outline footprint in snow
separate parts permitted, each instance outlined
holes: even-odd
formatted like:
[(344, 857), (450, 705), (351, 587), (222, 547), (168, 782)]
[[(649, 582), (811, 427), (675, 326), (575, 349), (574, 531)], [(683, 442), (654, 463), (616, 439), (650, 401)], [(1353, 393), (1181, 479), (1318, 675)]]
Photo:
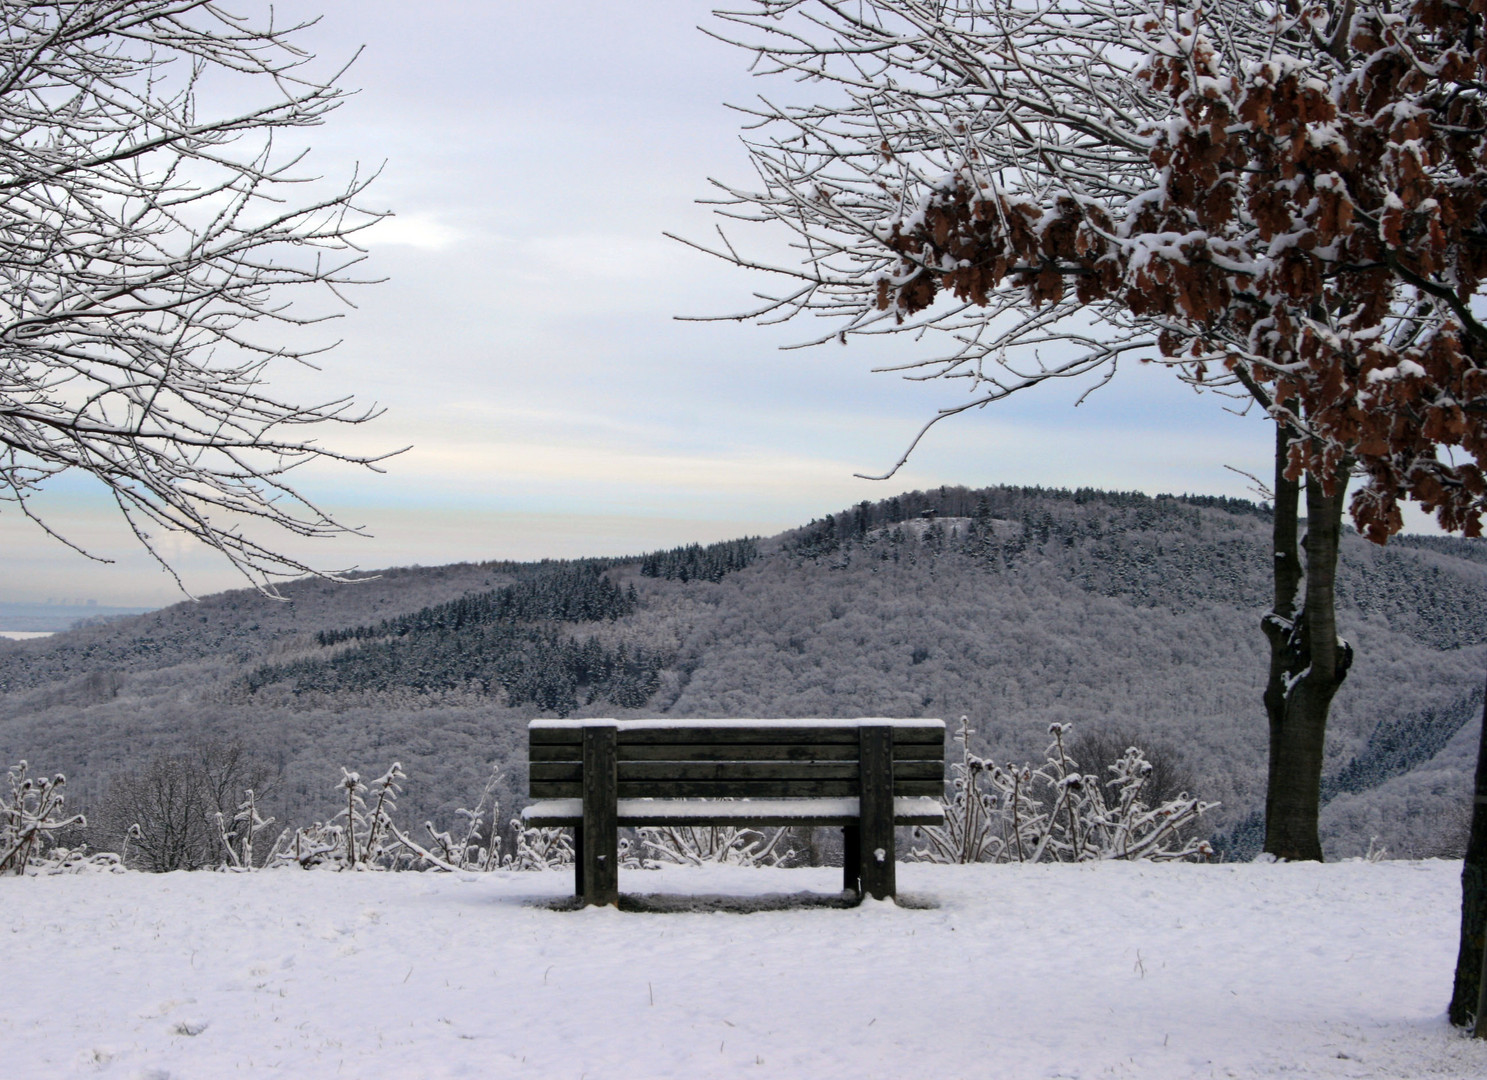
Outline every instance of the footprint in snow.
[(79, 1065), (101, 1068), (108, 1065), (113, 1059), (114, 1055), (112, 1050), (100, 1047), (84, 1048), (78, 1052), (77, 1059)]

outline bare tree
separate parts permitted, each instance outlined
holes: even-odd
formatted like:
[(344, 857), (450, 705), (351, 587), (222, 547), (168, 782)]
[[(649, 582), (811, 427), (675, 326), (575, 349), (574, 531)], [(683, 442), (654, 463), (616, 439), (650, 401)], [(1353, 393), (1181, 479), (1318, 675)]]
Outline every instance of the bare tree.
[(224, 846), (233, 847), (249, 824), (236, 820), (237, 807), (248, 790), (258, 798), (273, 790), (278, 773), (238, 744), (203, 739), (180, 753), (157, 756), (142, 770), (114, 779), (94, 815), (101, 846), (125, 852), (128, 865), (154, 872), (200, 869), (229, 863), (230, 857)]
[(284, 137), (319, 126), (344, 98), (339, 71), (317, 76), (297, 39), (306, 24), (277, 24), (271, 6), (245, 17), (203, 0), (0, 0), (0, 496), (71, 547), (31, 509), (30, 500), (48, 480), (71, 469), (88, 473), (105, 485), (134, 534), (163, 566), (158, 529), (185, 533), (216, 549), (259, 588), (312, 569), (258, 533), (264, 524), (306, 538), (350, 532), (290, 483), (289, 472), (310, 461), (333, 459), (373, 468), (378, 458), (333, 451), (304, 430), (330, 422), (356, 424), (376, 415), (345, 398), (307, 405), (280, 399), (265, 384), (270, 364), (313, 364), (320, 348), (304, 344), (302, 328), (329, 316), (294, 312), (286, 296), (320, 286), (333, 301), (357, 279), (355, 234), (380, 217), (357, 206), (369, 175), (327, 189), (305, 169), (305, 150), (283, 150)]

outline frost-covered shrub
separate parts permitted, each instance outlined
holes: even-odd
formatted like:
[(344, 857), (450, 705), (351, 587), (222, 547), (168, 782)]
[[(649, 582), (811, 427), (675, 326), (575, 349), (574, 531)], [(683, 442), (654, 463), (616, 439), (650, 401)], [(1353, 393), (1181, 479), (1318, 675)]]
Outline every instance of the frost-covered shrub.
[(1066, 732), (1064, 740), (1066, 752), (1072, 758), (1094, 769), (1121, 759), (1128, 748), (1137, 745), (1153, 768), (1142, 791), (1142, 798), (1149, 805), (1164, 803), (1196, 789), (1196, 782), (1181, 748), (1159, 738), (1121, 726), (1103, 726), (1097, 729), (1080, 728), (1072, 733)]
[(503, 860), (500, 868), (525, 871), (559, 869), (572, 866), (575, 854), (572, 838), (569, 830), (561, 828), (536, 828), (528, 826), (521, 818), (514, 818), (511, 823), (515, 838), (515, 850)]
[(8, 769), (5, 800), (0, 806), (0, 874), (56, 873), (92, 869), (119, 869), (119, 857), (111, 853), (87, 853), (83, 847), (69, 848), (56, 843), (57, 836), (65, 830), (87, 826), (84, 815), (65, 813), (64, 775), (35, 779), (28, 776), (28, 762), (22, 761)]
[[(415, 868), (483, 872), (495, 870), (546, 870), (571, 866), (574, 860), (574, 847), (567, 830), (556, 828), (536, 828), (528, 826), (518, 817), (510, 821), (513, 838), (512, 851), (502, 852), (502, 840), (495, 826), (500, 814), (500, 803), (495, 793), (502, 778), (497, 769), (492, 774), (474, 810), (459, 807), (455, 816), (461, 823), (457, 830), (440, 831), (430, 821), (424, 824), (432, 842), (428, 850), (417, 848), (399, 834), (400, 838), (419, 858)], [(490, 826), (486, 843), (482, 843), (487, 818)]]
[[(501, 838), (495, 833), (494, 824), (499, 814), (499, 801), (494, 794), (500, 779), (499, 771), (493, 771), (474, 809), (460, 808), (456, 810), (456, 817), (460, 824), (455, 830), (439, 831), (430, 820), (425, 822), (425, 828), (432, 841), (432, 849), (448, 866), (465, 871), (485, 871), (499, 867), (501, 860)], [(482, 846), (482, 829), (488, 813), (492, 826), (488, 843)]]
[(225, 852), (228, 868), (242, 870), (255, 868), (255, 844), (258, 833), (275, 822), (273, 818), (264, 819), (258, 811), (257, 796), (251, 787), (245, 792), (245, 798), (238, 806), (229, 826), (226, 815), (220, 811), (213, 815), (221, 848)]
[[(412, 839), (392, 820), (405, 775), (397, 762), (383, 776), (366, 786), (355, 772), (343, 768), (337, 788), (344, 805), (332, 819), (281, 832), (264, 865), (376, 870), (431, 870), (449, 872), (486, 872), (499, 869), (520, 870), (550, 869), (573, 865), (574, 848), (565, 830), (528, 828), (518, 818), (511, 822), (514, 835), (513, 851), (505, 854), (495, 824), (501, 813), (496, 793), (501, 777), (493, 771), (474, 809), (461, 808), (456, 811), (457, 827), (443, 831), (427, 820), (423, 825), (430, 840), (425, 844)], [(251, 791), (239, 815), (250, 814)], [(251, 868), (251, 861), (239, 860), (242, 868)]]
[[(502, 841), (495, 824), (500, 815), (500, 804), (495, 794), (501, 778), (499, 771), (494, 770), (474, 810), (459, 808), (455, 814), (461, 823), (458, 840), (449, 832), (440, 832), (430, 821), (424, 824), (433, 841), (432, 850), (440, 860), (428, 863), (429, 868), (484, 872), (498, 869), (515, 870), (535, 870), (556, 869), (572, 865), (574, 858), (573, 843), (567, 831), (559, 828), (536, 828), (528, 826), (519, 818), (513, 818), (510, 823), (513, 836), (513, 851), (502, 853)], [(483, 827), (488, 815), (490, 823), (488, 843), (481, 845)]]
[[(269, 865), (330, 866), (340, 869), (395, 869), (424, 850), (410, 844), (393, 825), (392, 817), (405, 775), (399, 762), (368, 786), (362, 782), (358, 773), (342, 768), (342, 778), (337, 784), (344, 806), (327, 821), (282, 832), (267, 860)], [(371, 808), (367, 804), (368, 794), (372, 800)]]
[(968, 719), (963, 716), (955, 738), (962, 744), (961, 760), (953, 763), (945, 825), (915, 830), (928, 844), (913, 851), (912, 858), (943, 863), (1081, 861), (1108, 859), (1145, 859), (1162, 861), (1209, 858), (1213, 850), (1207, 841), (1184, 832), (1216, 803), (1205, 803), (1182, 792), (1148, 806), (1154, 769), (1140, 748), (1129, 746), (1107, 769), (1109, 780), (1083, 773), (1067, 748), (1070, 725), (1050, 724), (1051, 741), (1042, 766), (1000, 766), (970, 753)]
[(790, 830), (782, 828), (765, 831), (724, 825), (702, 826), (661, 826), (639, 828), (638, 833), (641, 850), (632, 854), (631, 865), (642, 867), (664, 863), (695, 866), (711, 864), (727, 864), (753, 867), (786, 865), (797, 853), (793, 850), (780, 851), (780, 845)]

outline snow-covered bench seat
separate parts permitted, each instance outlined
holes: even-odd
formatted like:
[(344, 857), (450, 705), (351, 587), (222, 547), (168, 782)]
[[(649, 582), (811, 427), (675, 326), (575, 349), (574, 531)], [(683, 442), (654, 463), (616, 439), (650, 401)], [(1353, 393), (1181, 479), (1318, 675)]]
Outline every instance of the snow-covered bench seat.
[(529, 725), (529, 784), (533, 803), (522, 812), (527, 825), (575, 828), (576, 892), (589, 904), (615, 904), (618, 899), (618, 827), (727, 824), (840, 826), (844, 831), (844, 887), (881, 899), (895, 893), (894, 826), (943, 823), (944, 725), (940, 719), (850, 719), (533, 720)]

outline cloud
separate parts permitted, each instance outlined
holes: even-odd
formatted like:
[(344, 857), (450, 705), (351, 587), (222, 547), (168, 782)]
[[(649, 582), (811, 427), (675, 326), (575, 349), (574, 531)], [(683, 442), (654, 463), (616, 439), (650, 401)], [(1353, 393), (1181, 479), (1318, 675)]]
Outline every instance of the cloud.
[(569, 235), (534, 237), (524, 242), (522, 246), (534, 266), (566, 278), (589, 279), (600, 281), (629, 281), (674, 273), (680, 261), (680, 246), (658, 234), (654, 236), (623, 234), (584, 233)]
[(421, 250), (438, 251), (452, 246), (464, 239), (464, 234), (431, 215), (418, 213), (406, 213), (384, 218), (368, 228), (363, 235), (370, 246), (406, 246)]

